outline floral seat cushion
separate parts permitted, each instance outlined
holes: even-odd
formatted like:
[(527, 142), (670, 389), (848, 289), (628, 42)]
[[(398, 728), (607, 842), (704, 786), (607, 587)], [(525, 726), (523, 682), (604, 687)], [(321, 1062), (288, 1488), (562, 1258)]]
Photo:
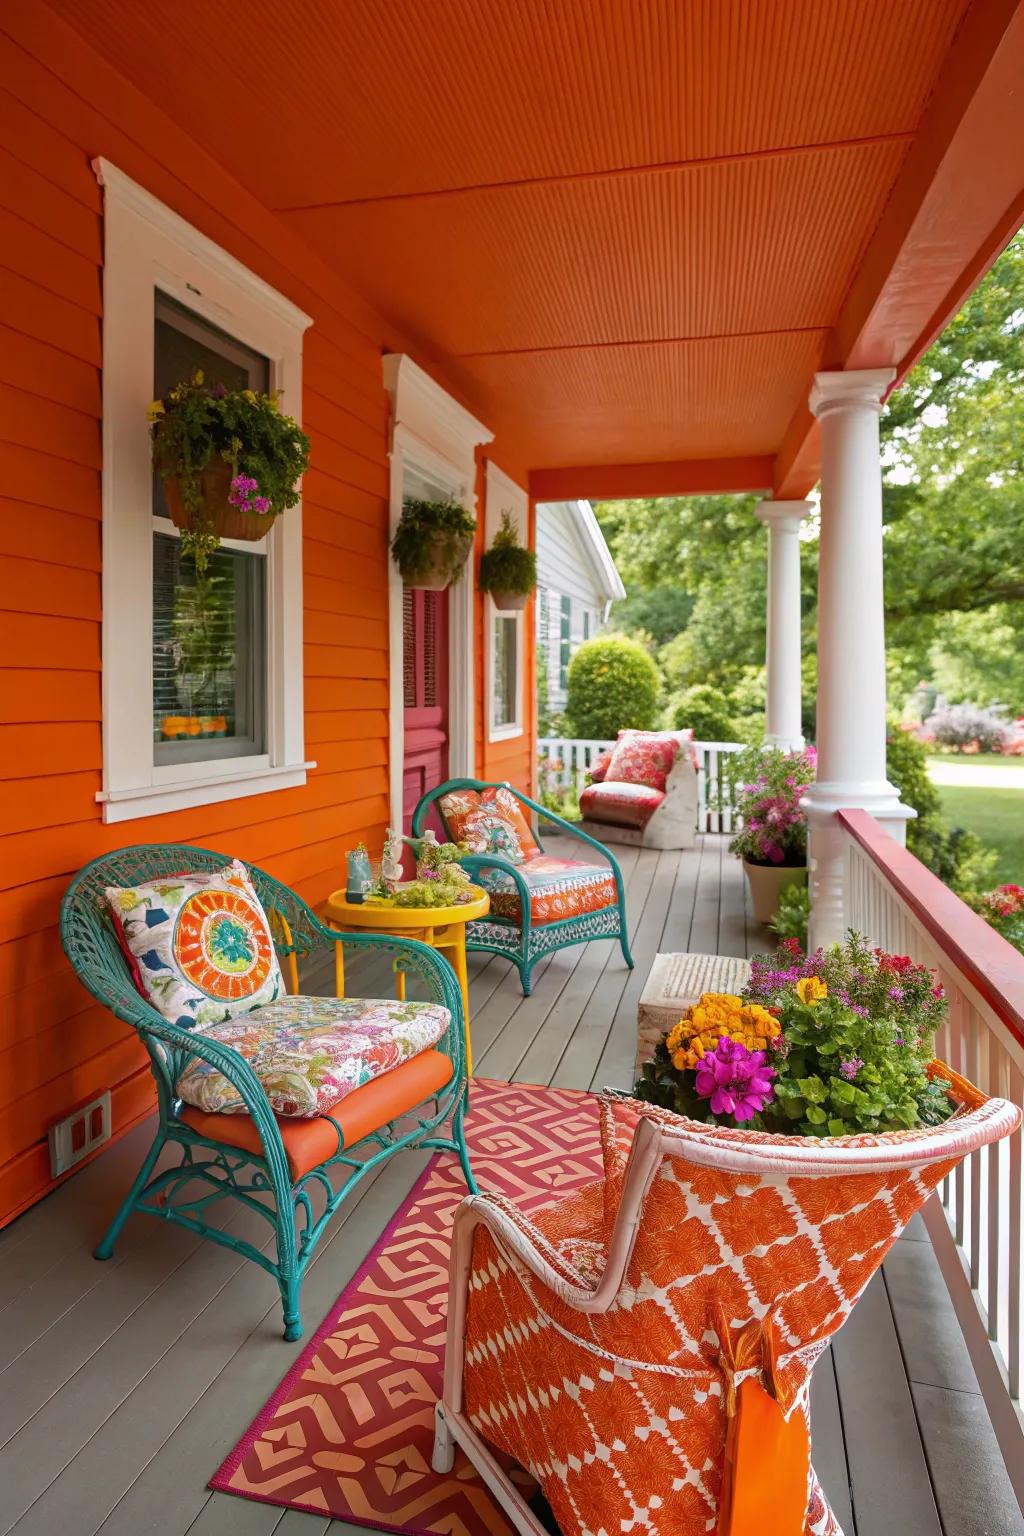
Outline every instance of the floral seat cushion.
[[(446, 1008), (432, 1003), (371, 999), (286, 996), (247, 1015), (212, 1025), (200, 1033), (236, 1050), (249, 1062), (278, 1115), (305, 1118), (324, 1113), (351, 1092), (434, 1046), (449, 1029), (450, 1015)], [(180, 1074), (176, 1088), (183, 1102), (208, 1113), (248, 1113), (235, 1087), (215, 1067), (194, 1057)]]
[(465, 843), (470, 853), (477, 855), (492, 854), (501, 856), (517, 864), (536, 856), (540, 851), (516, 797), (506, 786), (487, 787), (480, 793), (474, 790), (453, 791), (441, 797), (440, 808), (450, 835), (455, 842)]
[(213, 1025), (271, 1003), (286, 991), (267, 917), (243, 863), (235, 861), (210, 874), (191, 873), (144, 882), (130, 888), (107, 887), (105, 893), (120, 941), (138, 990), (165, 1019), (188, 1027)]
[[(540, 854), (521, 865), (518, 871), (530, 890), (530, 916), (533, 925), (540, 926), (614, 906), (619, 898), (613, 873), (608, 865), (587, 863)], [(515, 922), (522, 922), (521, 900), (512, 876), (505, 870), (484, 869), (478, 877), (490, 896), (491, 914)]]
[(592, 784), (582, 791), (579, 801), (580, 809), (584, 817), (602, 824), (642, 830), (665, 799), (665, 792), (643, 784), (604, 781)]

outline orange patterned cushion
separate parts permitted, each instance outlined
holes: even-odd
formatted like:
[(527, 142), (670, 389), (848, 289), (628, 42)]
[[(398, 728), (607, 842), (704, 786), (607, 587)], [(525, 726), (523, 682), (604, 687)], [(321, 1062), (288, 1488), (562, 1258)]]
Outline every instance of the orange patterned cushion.
[(662, 792), (666, 792), (668, 776), (679, 754), (680, 743), (671, 733), (627, 730), (620, 733), (606, 773), (606, 782), (641, 784)]
[(452, 840), (467, 844), (470, 853), (479, 855), (491, 853), (518, 863), (531, 858), (540, 852), (517, 798), (505, 785), (486, 789), (481, 793), (471, 790), (453, 791), (441, 798), (440, 809)]
[[(613, 874), (608, 865), (591, 865), (541, 854), (523, 864), (519, 871), (530, 889), (530, 911), (532, 925), (540, 926), (616, 905), (617, 891)], [(489, 891), (492, 914), (516, 922), (521, 922), (521, 901), (511, 876), (503, 870), (485, 870), (480, 873), (480, 883)]]

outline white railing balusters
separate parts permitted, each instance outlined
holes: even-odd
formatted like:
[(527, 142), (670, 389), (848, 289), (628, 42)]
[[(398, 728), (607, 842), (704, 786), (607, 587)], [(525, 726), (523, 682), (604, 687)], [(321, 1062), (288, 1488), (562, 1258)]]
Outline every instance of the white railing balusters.
[[(841, 812), (838, 816), (846, 834), (846, 923), (878, 947), (904, 954), (932, 968), (946, 991), (950, 1013), (936, 1035), (935, 1055), (988, 1094), (1005, 1097), (1024, 1108), (1024, 964), (924, 868), (890, 841), (864, 812)], [(1024, 1186), (1021, 1134), (961, 1161), (937, 1192), (948, 1221), (926, 1218), (1003, 1452), (1022, 1467), (1022, 1346)]]
[[(694, 742), (698, 763), (698, 830), (731, 834), (738, 826), (734, 805), (733, 787), (725, 770), (725, 759), (745, 749), (743, 744), (731, 742)], [(613, 747), (614, 741), (580, 738), (542, 737), (537, 741), (545, 786), (573, 792), (577, 798), (583, 789), (593, 761), (600, 753)]]

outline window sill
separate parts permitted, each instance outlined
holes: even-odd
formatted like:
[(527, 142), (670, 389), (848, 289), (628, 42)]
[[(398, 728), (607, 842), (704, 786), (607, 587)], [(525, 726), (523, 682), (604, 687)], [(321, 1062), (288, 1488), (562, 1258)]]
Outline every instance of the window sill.
[(147, 785), (138, 788), (99, 792), (96, 797), (101, 804), (103, 823), (116, 823), (208, 804), (302, 786), (306, 783), (307, 771), (316, 767), (316, 762), (309, 761), (272, 767), (263, 767), (248, 771)]
[(489, 734), (489, 742), (495, 742), (509, 740), (524, 735), (524, 727), (520, 724), (510, 724), (512, 725), (496, 726), (491, 728)]

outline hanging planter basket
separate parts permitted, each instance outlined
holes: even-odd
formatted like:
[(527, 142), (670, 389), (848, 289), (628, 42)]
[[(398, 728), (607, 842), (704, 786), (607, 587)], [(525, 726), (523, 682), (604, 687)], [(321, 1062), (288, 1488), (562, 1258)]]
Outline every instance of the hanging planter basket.
[(456, 533), (442, 530), (425, 538), (427, 548), (416, 573), (412, 574), (402, 571), (403, 583), (411, 589), (434, 591), (444, 591), (460, 576), (473, 544), (474, 535), (470, 533)]
[(235, 470), (229, 463), (216, 463), (208, 466), (200, 475), (201, 511), (194, 515), (185, 508), (179, 478), (172, 477), (164, 481), (167, 504), (172, 522), (180, 530), (192, 530), (195, 522), (209, 524), (219, 539), (256, 542), (264, 538), (276, 520), (277, 514), (250, 512), (231, 504), (228, 499)]
[(500, 591), (492, 591), (490, 594), (496, 610), (505, 612), (520, 611), (524, 609), (532, 593), (526, 592)]

